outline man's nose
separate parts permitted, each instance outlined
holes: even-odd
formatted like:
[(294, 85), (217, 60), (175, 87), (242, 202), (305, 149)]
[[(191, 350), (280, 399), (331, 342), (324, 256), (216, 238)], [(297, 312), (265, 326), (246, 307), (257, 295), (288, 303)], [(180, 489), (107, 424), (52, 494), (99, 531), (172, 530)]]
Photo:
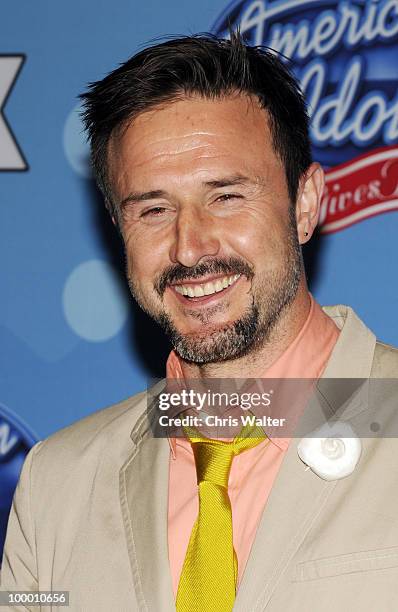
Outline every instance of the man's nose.
[(184, 266), (189, 267), (193, 267), (204, 257), (217, 255), (220, 249), (219, 234), (219, 228), (216, 221), (205, 211), (200, 210), (192, 208), (179, 211), (174, 230), (173, 243), (170, 250), (170, 259), (175, 263), (179, 263)]

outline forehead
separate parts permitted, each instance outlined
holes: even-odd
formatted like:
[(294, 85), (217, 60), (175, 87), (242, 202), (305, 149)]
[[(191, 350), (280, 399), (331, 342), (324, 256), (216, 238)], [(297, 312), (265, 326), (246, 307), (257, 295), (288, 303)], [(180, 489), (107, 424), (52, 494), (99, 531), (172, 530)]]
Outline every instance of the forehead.
[(220, 171), (224, 165), (226, 171), (251, 172), (260, 175), (266, 175), (275, 170), (276, 165), (280, 169), (281, 163), (273, 148), (267, 113), (260, 105), (257, 99), (243, 94), (237, 94), (219, 99), (208, 99), (196, 96), (183, 98), (154, 108), (139, 115), (118, 135), (114, 136), (109, 143), (108, 158), (111, 179), (118, 192), (134, 177), (134, 182), (148, 176), (177, 177), (181, 180), (185, 169), (191, 178), (198, 173), (209, 173), (216, 163)]

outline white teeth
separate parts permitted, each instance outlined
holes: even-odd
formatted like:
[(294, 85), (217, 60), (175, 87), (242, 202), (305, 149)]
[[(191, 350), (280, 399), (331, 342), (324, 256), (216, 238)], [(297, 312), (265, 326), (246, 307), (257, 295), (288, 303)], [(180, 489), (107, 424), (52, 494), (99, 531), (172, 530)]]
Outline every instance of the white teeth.
[(194, 287), (194, 296), (196, 297), (200, 297), (204, 296), (204, 292), (203, 287), (204, 286), (198, 285)]
[(215, 292), (213, 283), (209, 282), (204, 285), (204, 295), (209, 295)]
[(175, 285), (174, 288), (179, 294), (190, 297), (200, 297), (210, 295), (221, 291), (225, 288), (229, 286), (237, 280), (240, 276), (240, 274), (235, 274), (237, 275), (223, 277), (213, 282), (208, 282), (204, 284), (190, 285)]

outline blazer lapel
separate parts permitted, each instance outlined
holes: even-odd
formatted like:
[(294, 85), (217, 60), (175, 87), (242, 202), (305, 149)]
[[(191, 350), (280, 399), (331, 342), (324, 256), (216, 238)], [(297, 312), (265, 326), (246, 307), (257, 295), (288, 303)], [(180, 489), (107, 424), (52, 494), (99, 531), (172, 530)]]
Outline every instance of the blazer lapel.
[(321, 379), (328, 378), (363, 378), (365, 379), (370, 377), (376, 343), (376, 338), (372, 331), (366, 327), (351, 308), (341, 305), (336, 306), (323, 307), (324, 312), (333, 320), (340, 329), (340, 334), (328, 363)]
[(328, 482), (318, 477), (303, 464), (297, 454), (298, 439), (293, 437), (273, 486), (259, 525), (248, 562), (237, 595), (234, 612), (258, 611), (265, 609), (280, 578), (284, 572), (290, 560), (297, 550), (316, 519), (321, 512), (336, 484), (336, 481)]
[[(295, 437), (291, 441), (263, 513), (235, 602), (234, 612), (260, 612), (266, 608), (282, 575), (315, 521), (322, 512), (338, 481), (326, 481), (317, 476), (301, 462), (296, 451), (301, 437)], [(298, 427), (301, 432), (311, 432), (311, 425), (319, 426), (338, 411), (339, 416), (343, 405), (342, 419), (346, 415), (352, 416), (365, 409), (367, 404), (367, 385), (362, 384), (370, 375), (376, 341), (374, 336), (348, 307), (331, 307), (326, 311), (342, 330), (323, 376), (318, 382), (316, 391)], [(331, 379), (346, 378), (363, 380), (346, 380), (344, 385)]]
[(135, 589), (140, 610), (147, 612), (154, 610), (161, 610), (165, 612), (176, 612), (169, 566), (168, 553), (167, 521), (168, 513), (169, 447), (168, 440), (163, 438), (154, 438), (149, 426), (148, 417), (146, 411), (133, 430), (131, 436), (135, 445), (131, 454), (120, 471), (120, 495), (122, 512)]

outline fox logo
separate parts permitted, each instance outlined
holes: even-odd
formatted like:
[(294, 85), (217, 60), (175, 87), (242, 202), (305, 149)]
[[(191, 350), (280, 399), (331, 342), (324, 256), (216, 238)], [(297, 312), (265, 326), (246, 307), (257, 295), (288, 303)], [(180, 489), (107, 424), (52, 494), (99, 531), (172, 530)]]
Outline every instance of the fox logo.
[(22, 54), (16, 55), (0, 55), (0, 171), (24, 171), (28, 169), (27, 163), (20, 148), (9, 124), (8, 123), (4, 113), (5, 107), (26, 57)]

